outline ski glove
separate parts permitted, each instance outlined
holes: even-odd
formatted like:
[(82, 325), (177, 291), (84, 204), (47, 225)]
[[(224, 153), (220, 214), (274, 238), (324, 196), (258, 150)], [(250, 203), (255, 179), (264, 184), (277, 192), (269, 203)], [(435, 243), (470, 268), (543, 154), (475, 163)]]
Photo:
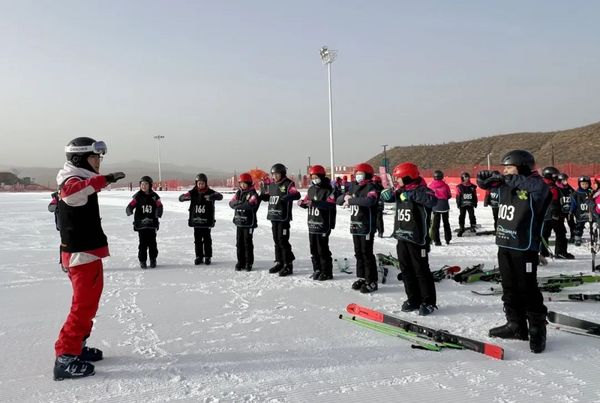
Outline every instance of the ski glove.
[(108, 184), (109, 183), (114, 183), (121, 179), (125, 178), (125, 173), (121, 172), (113, 172), (115, 173), (110, 173), (104, 176)]
[(494, 174), (489, 170), (481, 170), (477, 175), (478, 180), (485, 183), (488, 179), (492, 178)]

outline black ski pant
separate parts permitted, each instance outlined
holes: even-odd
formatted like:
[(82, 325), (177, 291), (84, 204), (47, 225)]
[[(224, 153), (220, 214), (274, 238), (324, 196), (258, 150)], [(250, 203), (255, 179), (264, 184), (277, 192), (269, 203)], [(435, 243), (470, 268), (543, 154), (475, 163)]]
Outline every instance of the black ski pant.
[(289, 241), (290, 235), (290, 221), (272, 221), (272, 230), (275, 253), (275, 261), (285, 265), (290, 264), (296, 259), (292, 251), (292, 247)]
[(573, 240), (575, 239), (576, 233), (575, 234), (577, 224), (575, 220), (575, 216), (572, 214), (568, 214), (567, 219), (567, 224), (569, 228), (570, 235), (570, 239)]
[(398, 240), (396, 249), (405, 290), (409, 303), (414, 306), (418, 306), (422, 303), (436, 305), (436, 291), (433, 276), (429, 266), (428, 257), (428, 247), (425, 245), (421, 246), (407, 241)]
[(500, 247), (498, 250), (498, 262), (501, 275), (501, 280), (503, 291), (502, 299), (505, 307), (505, 312), (516, 313), (517, 319), (525, 320), (527, 312), (545, 314), (547, 310), (543, 303), (543, 298), (541, 292), (538, 287), (537, 281), (538, 251), (518, 251)]
[(138, 254), (138, 258), (140, 262), (146, 262), (149, 254), (150, 261), (156, 260), (158, 254), (156, 238), (157, 230), (152, 228), (150, 229), (142, 229), (138, 230), (139, 241)]
[(240, 268), (243, 268), (248, 265), (253, 265), (254, 261), (253, 230), (255, 229), (246, 227), (237, 227), (236, 238), (236, 244), (237, 262)]
[(440, 234), (439, 236), (440, 228), (440, 221), (443, 221), (444, 235), (446, 243), (448, 243), (451, 241), (452, 237), (451, 229), (449, 221), (449, 212), (448, 211), (444, 212), (433, 212), (432, 227), (432, 239), (435, 244), (440, 244)]
[(376, 219), (376, 228), (379, 235), (382, 236), (384, 233), (384, 224), (383, 213), (383, 209), (378, 209)]
[(211, 228), (201, 228), (197, 227), (194, 228), (195, 250), (195, 254), (197, 258), (202, 258), (206, 257), (211, 258), (212, 256), (212, 247)]
[(498, 215), (499, 209), (498, 207), (492, 207), (493, 218), (494, 222), (494, 230), (498, 229), (497, 228)]
[(365, 279), (367, 283), (378, 283), (378, 275), (376, 259), (373, 252), (374, 236), (374, 231), (369, 234), (365, 235), (353, 235), (354, 253), (355, 253), (357, 277)]
[(472, 228), (476, 228), (476, 219), (473, 206), (467, 206), (463, 207), (460, 207), (459, 211), (459, 228), (464, 231), (465, 225), (465, 217), (468, 212), (471, 229)]
[(568, 241), (566, 237), (566, 231), (564, 221), (564, 217), (560, 216), (558, 219), (545, 220), (544, 222), (542, 234), (543, 240), (541, 247), (541, 255), (545, 257), (549, 257), (550, 253), (546, 245), (549, 245), (549, 238), (552, 231), (554, 231), (555, 237), (555, 255), (563, 255), (567, 253)]
[(329, 275), (333, 275), (333, 268), (332, 255), (329, 246), (329, 237), (330, 233), (320, 234), (313, 234), (309, 233), (309, 239), (311, 258), (314, 272), (320, 271)]
[(572, 232), (574, 235), (574, 239), (577, 240), (581, 241), (584, 232), (585, 226), (588, 221), (579, 221), (581, 222), (577, 222), (574, 231)]

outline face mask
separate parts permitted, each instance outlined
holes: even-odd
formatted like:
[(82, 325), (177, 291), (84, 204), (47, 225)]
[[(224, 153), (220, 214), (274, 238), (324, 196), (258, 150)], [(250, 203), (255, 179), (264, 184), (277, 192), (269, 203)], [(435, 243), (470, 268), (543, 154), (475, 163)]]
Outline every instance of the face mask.
[(365, 178), (364, 179), (364, 175), (357, 175), (355, 176), (357, 183), (358, 183), (362, 182)]
[(321, 179), (312, 179), (312, 183), (315, 185), (317, 185), (321, 183)]

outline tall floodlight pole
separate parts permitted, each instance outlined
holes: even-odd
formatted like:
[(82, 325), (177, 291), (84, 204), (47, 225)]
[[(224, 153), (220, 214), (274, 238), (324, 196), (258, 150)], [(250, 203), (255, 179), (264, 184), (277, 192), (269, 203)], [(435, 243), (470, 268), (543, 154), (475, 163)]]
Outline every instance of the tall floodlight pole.
[(329, 121), (330, 143), (330, 152), (331, 174), (331, 179), (335, 179), (334, 152), (333, 133), (332, 110), (332, 102), (331, 79), (331, 65), (335, 59), (337, 55), (337, 50), (330, 50), (327, 46), (323, 46), (320, 50), (320, 56), (323, 64), (327, 66), (328, 76), (329, 109)]
[(489, 171), (491, 168), (490, 160), (490, 156), (493, 154), (491, 152), (487, 154), (487, 167)]
[(387, 144), (383, 144), (385, 145), (382, 145), (383, 149), (384, 159), (384, 166), (385, 172), (387, 175), (388, 171), (388, 163), (386, 151), (388, 145)]
[(165, 138), (165, 137), (161, 135), (153, 136), (153, 138), (157, 140), (158, 146), (158, 172), (159, 186), (159, 190), (162, 190), (162, 179), (161, 170), (160, 151), (160, 140)]

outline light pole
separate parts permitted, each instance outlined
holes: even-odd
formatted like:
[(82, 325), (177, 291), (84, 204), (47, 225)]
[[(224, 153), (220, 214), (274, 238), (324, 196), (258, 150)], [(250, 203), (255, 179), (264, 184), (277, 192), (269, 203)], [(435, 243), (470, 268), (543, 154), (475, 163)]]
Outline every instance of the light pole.
[(490, 151), (487, 155), (487, 167), (489, 171), (491, 169), (490, 158), (490, 157), (492, 154)]
[(330, 143), (330, 152), (331, 174), (331, 180), (335, 179), (334, 155), (333, 134), (332, 111), (332, 102), (331, 79), (331, 65), (335, 59), (337, 55), (337, 50), (330, 50), (327, 46), (323, 46), (320, 50), (320, 56), (323, 64), (327, 65), (328, 77), (329, 110), (329, 121)]
[(384, 166), (385, 172), (387, 175), (388, 171), (388, 162), (387, 158), (386, 149), (388, 145), (387, 144), (383, 144), (385, 145), (382, 145), (383, 149), (384, 159)]
[(159, 190), (162, 190), (162, 180), (161, 171), (160, 152), (160, 140), (165, 138), (165, 137), (161, 135), (157, 135), (152, 137), (157, 140), (158, 146), (158, 172), (159, 186)]

